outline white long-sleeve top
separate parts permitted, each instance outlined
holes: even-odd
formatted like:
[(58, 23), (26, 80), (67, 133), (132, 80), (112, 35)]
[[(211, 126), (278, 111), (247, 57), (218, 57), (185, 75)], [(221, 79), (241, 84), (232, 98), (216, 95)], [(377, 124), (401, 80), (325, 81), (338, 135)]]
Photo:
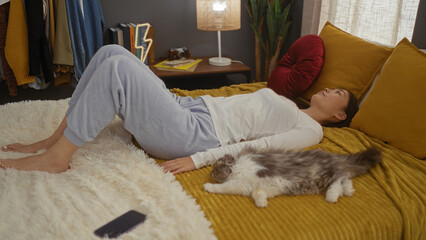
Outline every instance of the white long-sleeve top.
[(277, 94), (269, 88), (265, 88), (250, 94), (235, 95), (230, 97), (220, 97), (202, 96), (210, 112), (217, 137), (222, 147), (220, 147), (190, 155), (197, 169), (207, 165), (211, 165), (218, 159), (227, 154), (235, 156), (245, 147), (251, 147), (255, 149), (266, 149), (270, 148), (279, 149), (296, 150), (317, 144), (321, 141), (323, 134), (321, 125), (299, 109), (294, 102), (282, 96)]

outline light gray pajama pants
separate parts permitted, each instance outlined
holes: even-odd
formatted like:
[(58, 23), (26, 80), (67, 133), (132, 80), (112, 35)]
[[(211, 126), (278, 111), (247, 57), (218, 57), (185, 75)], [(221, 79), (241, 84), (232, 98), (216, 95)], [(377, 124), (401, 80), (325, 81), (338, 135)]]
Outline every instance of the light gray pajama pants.
[(163, 159), (172, 159), (191, 155), (197, 152), (220, 146), (209, 112), (202, 98), (179, 97), (169, 91), (164, 84), (150, 69), (131, 53), (119, 45), (107, 45), (98, 50), (84, 72), (69, 102), (69, 108), (66, 113), (68, 126), (64, 133), (68, 140), (78, 146), (82, 146), (85, 142), (93, 140), (106, 125), (113, 120), (116, 114), (123, 120), (124, 128), (134, 135), (139, 144), (149, 153), (155, 157)]

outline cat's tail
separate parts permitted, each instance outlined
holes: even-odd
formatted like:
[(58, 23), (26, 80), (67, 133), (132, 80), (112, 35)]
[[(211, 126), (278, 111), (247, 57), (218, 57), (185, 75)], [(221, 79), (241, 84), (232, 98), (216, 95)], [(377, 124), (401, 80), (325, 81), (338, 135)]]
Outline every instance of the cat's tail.
[(353, 176), (353, 177), (361, 175), (367, 173), (368, 170), (373, 167), (377, 164), (382, 162), (382, 158), (381, 153), (377, 148), (371, 147), (366, 150), (355, 154), (349, 155), (348, 159), (347, 160), (347, 169)]

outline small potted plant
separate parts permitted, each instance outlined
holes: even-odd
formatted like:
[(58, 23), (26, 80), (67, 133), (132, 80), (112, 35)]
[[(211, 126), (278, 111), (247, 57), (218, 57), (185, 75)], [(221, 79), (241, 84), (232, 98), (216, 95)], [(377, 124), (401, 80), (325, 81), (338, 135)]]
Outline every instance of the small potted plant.
[[(290, 9), (292, 1), (287, 3), (285, 0), (247, 0), (246, 7), (250, 17), (250, 25), (254, 31), (255, 35), (255, 61), (256, 77), (255, 81), (266, 81), (278, 62), (283, 43), (286, 39), (291, 22), (289, 18)], [(265, 58), (264, 63), (264, 74), (262, 79), (262, 49), (263, 49)], [(264, 25), (265, 23), (266, 31)]]

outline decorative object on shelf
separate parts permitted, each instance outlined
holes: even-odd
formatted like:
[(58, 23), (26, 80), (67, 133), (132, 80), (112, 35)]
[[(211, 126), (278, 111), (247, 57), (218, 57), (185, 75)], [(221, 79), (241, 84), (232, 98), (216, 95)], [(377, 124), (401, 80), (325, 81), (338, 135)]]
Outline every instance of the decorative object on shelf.
[(231, 59), (222, 57), (221, 50), (221, 31), (228, 31), (240, 29), (241, 21), (241, 0), (196, 0), (197, 16), (197, 29), (205, 31), (217, 31), (218, 39), (218, 57), (214, 57), (209, 59), (209, 64), (217, 66), (226, 66), (231, 64)]
[(151, 26), (149, 23), (145, 23), (141, 24), (137, 24), (136, 26), (135, 49), (135, 53), (136, 55), (142, 62), (147, 63), (146, 58), (153, 42), (153, 40), (149, 38), (147, 38), (148, 33)]
[(152, 64), (155, 62), (154, 43), (154, 27), (149, 23), (119, 23), (117, 27), (112, 27), (108, 28), (109, 42), (111, 44), (116, 44), (122, 46), (134, 54), (146, 64)]
[(184, 47), (180, 47), (182, 48), (170, 48), (168, 51), (168, 59), (169, 61), (178, 60), (184, 58), (189, 59), (187, 58), (191, 58), (191, 55), (188, 48)]
[[(292, 1), (289, 2), (284, 0), (271, 0), (267, 1), (263, 0), (248, 0), (246, 7), (251, 19), (250, 24), (254, 31), (255, 35), (256, 77), (255, 81), (266, 81), (274, 69), (279, 59), (280, 54), (283, 42), (285, 41), (291, 22), (289, 18), (290, 9)], [(264, 65), (264, 76), (262, 80), (260, 76), (262, 71), (261, 64), (261, 56), (260, 45), (264, 51), (265, 58)], [(265, 20), (266, 17), (266, 30), (264, 31), (263, 25)]]

